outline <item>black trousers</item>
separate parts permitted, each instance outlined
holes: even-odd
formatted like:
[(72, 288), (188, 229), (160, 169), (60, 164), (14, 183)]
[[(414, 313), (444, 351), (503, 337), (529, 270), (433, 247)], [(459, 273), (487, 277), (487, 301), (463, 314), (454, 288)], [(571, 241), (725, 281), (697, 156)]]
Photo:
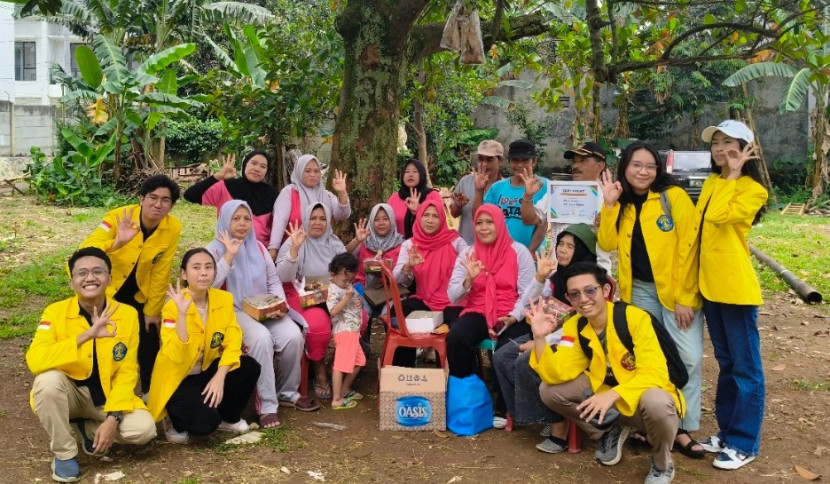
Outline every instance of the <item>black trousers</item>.
[(204, 401), (205, 396), (201, 394), (205, 387), (217, 372), (219, 359), (215, 359), (211, 365), (200, 373), (185, 377), (171, 397), (166, 405), (166, 410), (174, 428), (180, 432), (186, 432), (195, 436), (207, 435), (215, 431), (222, 421), (233, 423), (238, 422), (250, 396), (253, 392), (260, 373), (260, 365), (250, 356), (241, 356), (240, 366), (226, 375), (222, 402), (215, 408), (209, 407)]
[[(393, 365), (397, 366), (414, 367), (416, 360), (416, 348), (398, 348), (395, 352), (393, 359)], [(404, 317), (415, 311), (432, 311), (422, 300), (415, 297), (410, 297), (402, 300), (402, 309), (404, 313)], [(464, 307), (458, 306), (447, 306), (443, 311), (443, 319), (446, 324), (451, 325), (457, 320)]]
[(138, 302), (134, 299), (134, 295), (130, 296), (124, 296), (120, 290), (116, 295), (117, 302), (131, 306), (138, 312), (139, 332), (139, 343), (137, 359), (138, 359), (140, 383), (142, 393), (149, 393), (151, 377), (156, 357), (160, 349), (160, 341), (159, 330), (157, 326), (151, 326), (149, 331), (145, 330), (144, 304)]

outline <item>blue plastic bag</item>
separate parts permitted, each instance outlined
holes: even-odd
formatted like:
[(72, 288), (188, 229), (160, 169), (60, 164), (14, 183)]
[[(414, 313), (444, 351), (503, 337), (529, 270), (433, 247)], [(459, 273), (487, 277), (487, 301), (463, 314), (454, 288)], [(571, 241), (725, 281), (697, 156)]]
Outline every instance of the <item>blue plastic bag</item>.
[(447, 417), (447, 429), (461, 436), (472, 436), (491, 428), (493, 421), (493, 402), (485, 383), (476, 375), (472, 375), (462, 378), (449, 376), (446, 407)]

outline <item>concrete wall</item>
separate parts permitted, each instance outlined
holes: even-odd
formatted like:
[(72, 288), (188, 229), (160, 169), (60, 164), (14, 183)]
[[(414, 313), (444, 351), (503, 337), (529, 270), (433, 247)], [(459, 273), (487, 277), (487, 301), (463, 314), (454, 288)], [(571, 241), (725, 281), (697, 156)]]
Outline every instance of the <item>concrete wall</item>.
[[(13, 105), (5, 101), (0, 101), (0, 156), (28, 156), (32, 146), (39, 146), (46, 154), (51, 154), (53, 150), (55, 137), (55, 119), (57, 115), (57, 108), (50, 106), (31, 105), (21, 104)], [(13, 134), (11, 127), (11, 108), (13, 108)]]

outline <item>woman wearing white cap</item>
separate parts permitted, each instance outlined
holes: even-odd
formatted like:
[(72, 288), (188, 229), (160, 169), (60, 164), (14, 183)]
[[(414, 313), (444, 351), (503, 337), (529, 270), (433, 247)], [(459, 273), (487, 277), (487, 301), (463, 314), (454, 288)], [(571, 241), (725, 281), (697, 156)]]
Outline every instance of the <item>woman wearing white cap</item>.
[[(700, 443), (707, 451), (719, 453), (712, 464), (717, 468), (730, 470), (739, 468), (754, 460), (759, 452), (761, 426), (763, 418), (765, 389), (757, 322), (758, 308), (762, 303), (760, 287), (751, 263), (746, 237), (753, 223), (757, 222), (764, 209), (768, 194), (761, 181), (758, 157), (753, 147), (754, 134), (744, 123), (729, 119), (716, 126), (707, 127), (702, 134), (702, 140), (711, 144), (713, 174), (705, 181), (696, 209), (699, 225), (699, 285), (703, 300), (703, 308), (719, 369), (714, 409), (720, 432)], [(690, 260), (689, 270), (695, 270), (696, 261)]]

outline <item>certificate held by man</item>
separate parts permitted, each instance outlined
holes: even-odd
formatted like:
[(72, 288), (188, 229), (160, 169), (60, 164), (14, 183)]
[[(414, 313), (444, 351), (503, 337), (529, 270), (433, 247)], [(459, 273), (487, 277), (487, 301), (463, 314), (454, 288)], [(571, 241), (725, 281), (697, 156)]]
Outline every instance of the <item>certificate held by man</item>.
[(570, 181), (550, 180), (548, 187), (549, 202), (548, 221), (554, 223), (580, 223), (593, 224), (603, 202), (601, 192), (596, 181)]

